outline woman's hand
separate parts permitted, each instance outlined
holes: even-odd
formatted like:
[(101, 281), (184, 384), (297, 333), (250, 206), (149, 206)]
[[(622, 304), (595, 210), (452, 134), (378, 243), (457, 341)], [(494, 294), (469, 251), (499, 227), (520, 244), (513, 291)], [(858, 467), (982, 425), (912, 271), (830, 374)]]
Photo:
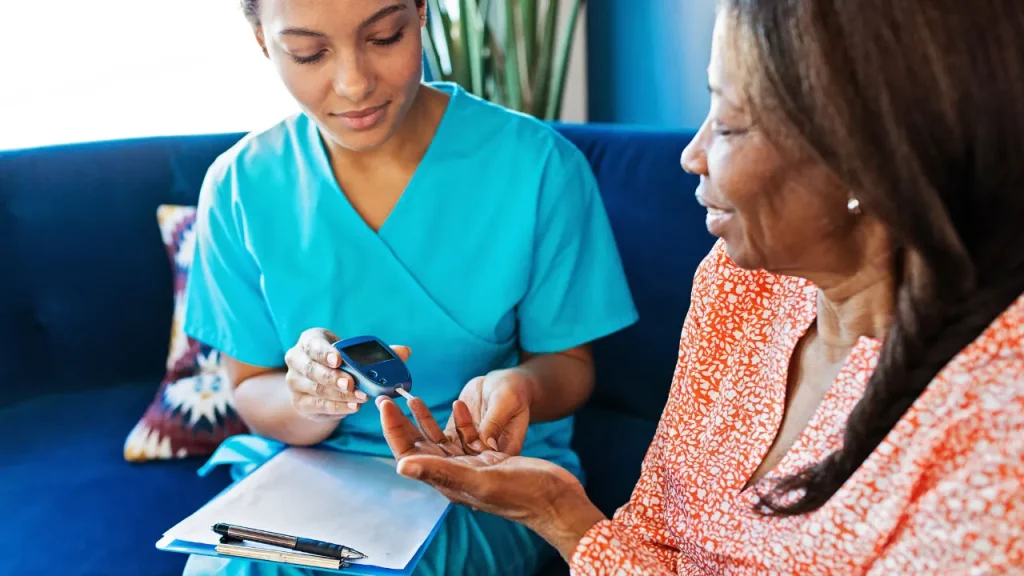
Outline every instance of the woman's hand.
[(605, 517), (588, 499), (580, 482), (568, 471), (545, 460), (515, 456), (491, 450), (479, 452), (467, 445), (466, 440), (470, 443), (477, 437), (468, 406), (462, 401), (455, 401), (452, 412), (459, 439), (454, 440), (442, 431), (422, 400), (415, 398), (408, 403), (419, 428), (413, 424), (390, 398), (380, 397), (377, 401), (385, 437), (398, 462), (398, 473), (430, 484), (453, 502), (518, 522), (532, 529), (561, 551), (563, 557), (568, 558), (586, 532)]
[[(340, 339), (327, 329), (315, 328), (306, 331), (301, 335), (297, 344), (286, 353), (285, 360), (287, 367), (286, 381), (291, 393), (293, 406), (297, 412), (309, 420), (318, 421), (337, 421), (359, 410), (360, 406), (369, 399), (365, 393), (356, 389), (352, 377), (340, 369), (342, 362), (340, 354), (332, 345)], [(402, 347), (392, 347), (403, 360), (408, 359), (409, 349)]]
[[(488, 376), (474, 378), (462, 390), (458, 399), (467, 407), (472, 425), (473, 438), (464, 441), (476, 452), (481, 452), (488, 448), (514, 457), (521, 452), (530, 420), (530, 410), (532, 391), (530, 376), (516, 368), (491, 372)], [(454, 410), (444, 432), (453, 441), (459, 439)]]

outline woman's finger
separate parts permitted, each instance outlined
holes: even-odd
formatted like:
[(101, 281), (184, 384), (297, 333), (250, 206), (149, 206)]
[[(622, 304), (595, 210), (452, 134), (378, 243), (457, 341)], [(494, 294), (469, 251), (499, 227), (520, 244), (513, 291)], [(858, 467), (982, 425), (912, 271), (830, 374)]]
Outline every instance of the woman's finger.
[(408, 405), (424, 437), (438, 444), (446, 442), (447, 438), (434, 418), (426, 404), (419, 398), (413, 398), (408, 401)]
[(381, 396), (377, 398), (376, 405), (380, 411), (382, 428), (385, 439), (394, 456), (399, 459), (410, 454), (417, 454), (417, 443), (425, 440), (419, 430), (405, 415), (397, 405), (389, 397)]
[(399, 461), (397, 470), (400, 475), (427, 483), (443, 491), (461, 492), (471, 496), (475, 495), (480, 487), (478, 470), (458, 459), (435, 456), (410, 456)]

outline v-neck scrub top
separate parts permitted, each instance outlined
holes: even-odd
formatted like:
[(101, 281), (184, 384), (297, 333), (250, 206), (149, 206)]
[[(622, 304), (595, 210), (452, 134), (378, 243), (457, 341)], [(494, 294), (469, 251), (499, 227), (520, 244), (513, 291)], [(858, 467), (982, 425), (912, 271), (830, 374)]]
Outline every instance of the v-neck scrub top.
[[(283, 367), (285, 354), (308, 328), (325, 327), (342, 338), (371, 334), (389, 343), (411, 346), (412, 392), (425, 401), (443, 427), (453, 403), (469, 379), (519, 363), (519, 347), (531, 353), (553, 353), (581, 345), (629, 326), (638, 319), (594, 176), (582, 152), (545, 123), (486, 102), (450, 83), (433, 84), (451, 95), (447, 108), (430, 146), (399, 201), (379, 231), (371, 229), (350, 204), (334, 176), (317, 125), (300, 113), (261, 133), (248, 135), (214, 162), (204, 182), (197, 210), (195, 256), (187, 291), (185, 332), (243, 363), (267, 367)], [(390, 457), (375, 408), (369, 404), (342, 420), (328, 443), (339, 449)], [(579, 475), (579, 462), (570, 448), (571, 418), (530, 426), (523, 454), (552, 460)]]

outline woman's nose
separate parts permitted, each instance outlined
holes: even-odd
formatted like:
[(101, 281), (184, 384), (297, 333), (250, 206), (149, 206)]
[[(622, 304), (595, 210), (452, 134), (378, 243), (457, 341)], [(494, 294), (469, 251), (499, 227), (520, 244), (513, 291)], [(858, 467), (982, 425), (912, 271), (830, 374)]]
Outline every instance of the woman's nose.
[(707, 175), (708, 170), (706, 152), (706, 136), (708, 132), (708, 123), (706, 120), (698, 132), (688, 145), (686, 146), (681, 155), (680, 164), (683, 170), (689, 173), (703, 176)]

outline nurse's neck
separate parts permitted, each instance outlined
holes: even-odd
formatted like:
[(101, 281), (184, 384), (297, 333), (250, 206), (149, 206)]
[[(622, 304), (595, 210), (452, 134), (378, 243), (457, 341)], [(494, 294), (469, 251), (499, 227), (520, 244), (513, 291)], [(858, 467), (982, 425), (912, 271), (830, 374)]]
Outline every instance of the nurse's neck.
[(447, 107), (449, 96), (445, 93), (428, 86), (421, 85), (406, 115), (390, 138), (376, 149), (370, 150), (352, 150), (332, 141), (327, 141), (327, 146), (335, 173), (360, 174), (372, 174), (383, 168), (392, 170), (398, 168), (414, 171), (422, 159), (431, 143)]

